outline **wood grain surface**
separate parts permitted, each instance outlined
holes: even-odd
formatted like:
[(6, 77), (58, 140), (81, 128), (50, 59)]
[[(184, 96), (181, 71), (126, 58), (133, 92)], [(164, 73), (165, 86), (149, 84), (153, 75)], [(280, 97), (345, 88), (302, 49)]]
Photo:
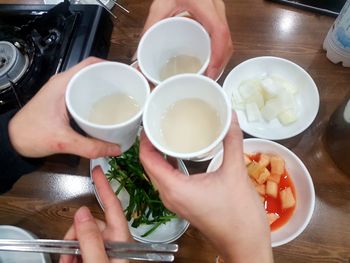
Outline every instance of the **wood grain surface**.
[[(315, 186), (316, 196), (316, 207), (310, 223), (302, 234), (295, 240), (285, 245), (273, 249), (275, 262), (282, 263), (323, 262), (332, 263), (341, 262), (350, 263), (350, 177), (339, 170), (328, 155), (323, 138), (326, 125), (330, 115), (350, 91), (350, 69), (331, 63), (326, 57), (322, 47), (323, 41), (335, 18), (333, 18), (262, 0), (226, 0), (227, 15), (234, 46), (234, 53), (219, 81), (220, 85), (230, 70), (242, 61), (256, 56), (269, 55), (277, 56), (291, 60), (307, 70), (317, 85), (320, 95), (320, 108), (316, 119), (308, 129), (298, 136), (280, 142), (299, 156), (309, 170)], [(71, 223), (74, 212), (82, 205), (88, 206), (96, 217), (103, 218), (103, 214), (95, 198), (89, 175), (89, 161), (68, 156), (56, 156), (47, 159), (45, 165), (37, 171), (22, 177), (16, 184), (12, 190), (0, 197), (0, 224), (16, 225), (31, 231), (41, 238), (62, 238)], [(140, 33), (146, 18), (151, 0), (122, 0), (121, 3), (131, 11), (129, 16), (116, 7), (112, 10), (119, 18), (114, 23), (109, 59), (129, 63), (137, 47)], [(191, 226), (186, 233), (178, 241), (180, 249), (176, 256), (176, 263), (213, 263), (217, 253), (203, 236)], [(208, 163), (196, 164), (188, 162), (186, 164), (192, 173), (205, 170)], [(41, 3), (41, 1), (20, 0), (16, 1), (0, 0), (0, 3), (19, 3), (26, 4)], [(218, 216), (218, 228), (220, 220)], [(58, 259), (54, 256), (54, 262)]]

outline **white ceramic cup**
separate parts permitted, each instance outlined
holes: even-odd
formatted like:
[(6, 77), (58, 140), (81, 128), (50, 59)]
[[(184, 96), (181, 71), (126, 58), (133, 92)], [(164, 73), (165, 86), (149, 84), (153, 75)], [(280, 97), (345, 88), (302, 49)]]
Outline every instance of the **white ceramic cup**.
[[(68, 84), (65, 97), (68, 110), (71, 115), (80, 128), (89, 135), (98, 139), (118, 144), (121, 148), (121, 151), (124, 152), (132, 146), (137, 136), (142, 117), (144, 106), (150, 93), (150, 88), (148, 82), (142, 74), (131, 66), (122, 63), (114, 62), (101, 62), (85, 67), (74, 76)], [(88, 120), (93, 105), (99, 100), (104, 97), (116, 93), (122, 93), (132, 97), (137, 102), (140, 107), (136, 115), (124, 122), (111, 125), (102, 125), (94, 123)]]
[[(222, 141), (228, 131), (230, 126), (232, 113), (229, 101), (220, 85), (210, 78), (196, 74), (181, 74), (170, 78), (161, 83), (154, 89), (146, 103), (143, 116), (143, 124), (146, 135), (157, 149), (167, 155), (177, 158), (186, 160), (199, 161), (210, 159), (222, 148)], [(204, 148), (194, 152), (176, 152), (170, 149), (165, 142), (162, 133), (162, 121), (168, 109), (176, 102), (185, 99), (199, 99), (209, 104), (217, 113), (220, 119), (220, 125), (218, 135), (214, 141)]]
[(204, 73), (209, 63), (211, 54), (211, 45), (209, 35), (202, 25), (192, 19), (184, 17), (172, 17), (160, 21), (147, 30), (140, 40), (137, 52), (138, 63), (142, 72), (150, 82), (157, 86), (161, 81), (160, 76), (161, 69), (170, 58), (180, 55), (186, 55), (193, 56), (199, 59), (201, 63), (201, 68), (195, 73), (200, 74)]

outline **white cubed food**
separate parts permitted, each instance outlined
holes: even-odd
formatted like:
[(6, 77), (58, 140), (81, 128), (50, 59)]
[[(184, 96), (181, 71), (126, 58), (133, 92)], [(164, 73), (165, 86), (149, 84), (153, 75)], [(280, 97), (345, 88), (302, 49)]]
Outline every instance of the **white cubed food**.
[(280, 100), (281, 107), (281, 111), (283, 111), (289, 109), (295, 109), (296, 107), (295, 99), (293, 95), (289, 92), (285, 90), (282, 90), (278, 95), (276, 98)]
[(267, 77), (261, 80), (261, 86), (263, 90), (265, 99), (269, 99), (274, 97), (278, 95), (281, 91), (282, 89), (280, 85), (271, 78), (269, 77)]
[(239, 91), (241, 96), (243, 100), (247, 100), (247, 99), (255, 94), (256, 93), (261, 91), (259, 91), (260, 89), (259, 84), (257, 81), (251, 80), (247, 80), (242, 82), (241, 83), (239, 87)]
[(259, 109), (256, 103), (250, 103), (246, 104), (246, 110), (247, 118), (249, 122), (257, 122), (262, 120), (261, 114)]
[(268, 100), (265, 104), (265, 106), (261, 109), (261, 113), (265, 120), (270, 121), (275, 118), (276, 118), (279, 113), (280, 113), (282, 108), (282, 104), (280, 99), (275, 98), (275, 99)]
[(297, 119), (297, 115), (294, 109), (289, 109), (285, 111), (284, 111), (279, 114), (278, 113), (278, 118), (280, 122), (284, 125), (288, 125), (296, 121)]
[(245, 108), (245, 103), (241, 96), (239, 90), (234, 88), (232, 91), (232, 95), (231, 99), (232, 103), (232, 108), (236, 110), (244, 110)]
[(278, 76), (271, 76), (272, 79), (276, 82), (280, 84), (281, 86), (282, 87), (289, 92), (294, 95), (298, 92), (298, 88), (289, 81), (285, 79)]

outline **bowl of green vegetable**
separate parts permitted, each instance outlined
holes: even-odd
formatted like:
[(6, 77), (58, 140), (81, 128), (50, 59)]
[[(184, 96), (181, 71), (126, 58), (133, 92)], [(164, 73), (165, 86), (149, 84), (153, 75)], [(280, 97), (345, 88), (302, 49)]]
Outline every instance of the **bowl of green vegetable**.
[[(159, 194), (152, 184), (144, 170), (142, 165), (139, 160), (139, 142), (137, 139), (135, 143), (127, 152), (117, 157), (101, 158), (90, 160), (90, 175), (93, 168), (100, 165), (109, 181), (112, 188), (121, 202), (126, 217), (128, 221), (129, 229), (134, 239), (141, 242), (168, 243), (173, 242), (183, 235), (189, 226), (189, 222), (180, 218), (174, 213), (168, 210), (163, 204), (159, 197)], [(182, 173), (189, 175), (185, 165), (181, 160), (178, 159), (173, 162)], [(103, 205), (94, 186), (94, 191), (97, 199), (103, 210)]]

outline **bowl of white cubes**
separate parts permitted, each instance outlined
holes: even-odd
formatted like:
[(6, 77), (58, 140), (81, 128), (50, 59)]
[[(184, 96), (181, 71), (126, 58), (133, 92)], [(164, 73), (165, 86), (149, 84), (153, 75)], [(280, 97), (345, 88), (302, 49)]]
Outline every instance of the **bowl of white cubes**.
[(232, 69), (225, 79), (223, 88), (231, 101), (232, 109), (236, 111), (241, 128), (246, 133), (254, 137), (272, 140), (280, 140), (290, 138), (299, 134), (308, 128), (314, 120), (318, 112), (319, 106), (319, 95), (317, 87), (310, 75), (303, 68), (291, 61), (282, 58), (269, 56), (262, 56), (249, 59), (241, 63)]
[[(311, 220), (315, 205), (315, 192), (312, 178), (302, 161), (291, 151), (282, 145), (266, 139), (251, 138), (243, 140), (244, 159), (247, 170), (247, 174), (257, 192), (264, 207), (271, 231), (271, 246), (275, 247), (283, 245), (297, 238), (305, 229)], [(221, 152), (213, 158), (208, 167), (207, 172), (211, 172), (217, 170), (221, 165), (223, 158), (223, 153)], [(244, 202), (241, 200), (232, 200), (232, 202)]]

